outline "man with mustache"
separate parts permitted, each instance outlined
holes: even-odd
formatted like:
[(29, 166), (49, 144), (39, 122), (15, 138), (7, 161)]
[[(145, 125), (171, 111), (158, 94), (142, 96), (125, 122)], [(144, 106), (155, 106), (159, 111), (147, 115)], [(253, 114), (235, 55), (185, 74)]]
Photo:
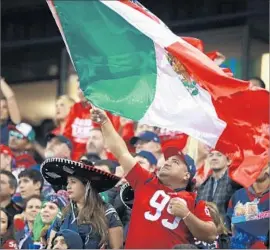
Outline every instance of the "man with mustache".
[(208, 155), (207, 160), (211, 169), (212, 173), (200, 187), (199, 186), (197, 200), (204, 200), (210, 202), (214, 202), (217, 206), (221, 215), (223, 216), (223, 219), (225, 219), (227, 209), (229, 201), (234, 192), (240, 188), (240, 186), (231, 180), (228, 175), (228, 168), (231, 164), (231, 160), (226, 156), (220, 152), (215, 150), (211, 150)]

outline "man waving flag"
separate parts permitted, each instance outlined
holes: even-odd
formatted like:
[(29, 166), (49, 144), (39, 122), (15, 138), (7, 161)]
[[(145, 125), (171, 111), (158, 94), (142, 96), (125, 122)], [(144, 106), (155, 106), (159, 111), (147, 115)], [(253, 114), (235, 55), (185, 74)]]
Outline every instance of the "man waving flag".
[(208, 57), (186, 39), (181, 38), (174, 34), (155, 16), (139, 4), (127, 0), (117, 1), (87, 0), (83, 1), (47, 0), (48, 4), (59, 28), (80, 80), (80, 86), (88, 100), (96, 106), (121, 116), (147, 124), (185, 133), (226, 154), (234, 154), (237, 160), (231, 167), (231, 177), (244, 185), (251, 185), (267, 162), (268, 158), (267, 149), (269, 145), (269, 137), (268, 92), (262, 89), (252, 90), (247, 82), (235, 79), (229, 76)]

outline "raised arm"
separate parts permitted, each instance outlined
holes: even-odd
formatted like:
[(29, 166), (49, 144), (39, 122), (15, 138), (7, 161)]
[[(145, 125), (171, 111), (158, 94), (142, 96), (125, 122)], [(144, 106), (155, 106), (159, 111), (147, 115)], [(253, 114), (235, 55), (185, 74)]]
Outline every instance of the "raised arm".
[(126, 175), (135, 165), (136, 161), (134, 158), (130, 153), (124, 141), (114, 128), (110, 120), (104, 111), (94, 108), (91, 111), (91, 117), (92, 121), (101, 125), (101, 129), (107, 146), (117, 159), (123, 168)]
[(1, 79), (1, 90), (3, 94), (6, 99), (10, 117), (13, 123), (17, 124), (21, 122), (21, 117), (20, 113), (15, 96), (13, 91), (8, 85), (2, 77)]

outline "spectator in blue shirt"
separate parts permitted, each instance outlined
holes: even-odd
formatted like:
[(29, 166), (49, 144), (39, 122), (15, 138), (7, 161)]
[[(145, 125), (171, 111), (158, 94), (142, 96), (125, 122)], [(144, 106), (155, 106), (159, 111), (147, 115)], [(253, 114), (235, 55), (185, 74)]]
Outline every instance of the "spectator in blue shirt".
[(261, 246), (267, 243), (268, 234), (269, 230), (269, 219), (270, 215), (269, 206), (269, 166), (266, 166), (261, 172), (256, 181), (251, 187), (247, 188), (243, 188), (235, 192), (230, 201), (229, 206), (227, 212), (227, 219), (226, 223), (228, 228), (232, 230), (231, 247), (233, 249), (245, 249), (258, 248), (259, 244)]

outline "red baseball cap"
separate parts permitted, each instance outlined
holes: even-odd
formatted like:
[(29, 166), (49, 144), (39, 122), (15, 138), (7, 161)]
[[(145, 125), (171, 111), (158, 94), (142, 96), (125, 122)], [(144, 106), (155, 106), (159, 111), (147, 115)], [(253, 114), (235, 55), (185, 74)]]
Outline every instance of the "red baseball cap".
[(183, 155), (182, 151), (175, 147), (166, 147), (163, 151), (164, 157), (166, 160), (171, 157), (173, 156), (177, 156), (185, 163), (184, 153)]
[(13, 159), (13, 154), (10, 148), (7, 146), (3, 144), (0, 144), (0, 153), (6, 154), (12, 157)]
[(175, 147), (168, 147), (164, 149), (163, 153), (166, 160), (171, 157), (173, 156), (177, 156), (186, 164), (189, 174), (190, 172), (191, 179), (193, 179), (196, 173), (196, 168), (194, 160), (188, 155), (183, 153), (182, 151)]

